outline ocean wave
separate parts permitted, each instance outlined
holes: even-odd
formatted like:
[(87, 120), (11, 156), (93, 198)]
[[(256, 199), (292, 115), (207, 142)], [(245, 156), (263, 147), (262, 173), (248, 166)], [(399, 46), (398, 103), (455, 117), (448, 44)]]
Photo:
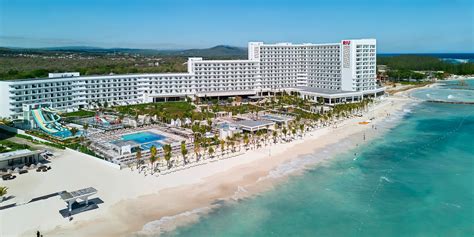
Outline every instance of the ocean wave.
[(152, 221), (147, 223), (143, 226), (141, 231), (137, 232), (138, 235), (143, 236), (156, 236), (161, 234), (165, 232), (173, 231), (176, 227), (186, 224), (193, 223), (198, 221), (200, 215), (207, 213), (212, 209), (209, 207), (203, 207), (184, 212), (176, 215), (170, 216), (164, 216), (158, 220)]
[(387, 177), (386, 176), (382, 176), (378, 179), (381, 181), (385, 181), (389, 183), (393, 183), (393, 181)]
[(451, 203), (445, 202), (443, 204), (447, 206), (458, 208), (461, 208), (461, 205), (455, 203)]

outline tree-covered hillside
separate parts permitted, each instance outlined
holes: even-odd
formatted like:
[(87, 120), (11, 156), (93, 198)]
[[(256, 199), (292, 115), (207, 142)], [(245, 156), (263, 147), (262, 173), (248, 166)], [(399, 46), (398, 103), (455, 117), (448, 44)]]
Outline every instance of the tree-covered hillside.
[(385, 56), (377, 58), (377, 65), (386, 65), (392, 70), (396, 70), (405, 71), (409, 70), (416, 71), (443, 71), (451, 74), (464, 75), (474, 74), (474, 63), (460, 63), (456, 64), (447, 62), (435, 57), (419, 55), (400, 55), (396, 56)]

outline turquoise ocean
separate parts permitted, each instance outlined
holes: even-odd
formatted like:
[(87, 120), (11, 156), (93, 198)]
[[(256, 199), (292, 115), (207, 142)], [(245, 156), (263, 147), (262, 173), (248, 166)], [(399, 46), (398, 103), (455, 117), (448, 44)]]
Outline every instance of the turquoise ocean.
[[(200, 217), (198, 222), (178, 228), (163, 235), (171, 236), (342, 236), (474, 236), (474, 105), (421, 102), (408, 109), (396, 126), (390, 126), (383, 134), (367, 143), (336, 157), (323, 165), (317, 165), (304, 171), (301, 175), (292, 176), (272, 189), (249, 198), (227, 203)], [(427, 94), (444, 96), (448, 100), (453, 99), (448, 90), (459, 93), (458, 85), (454, 81), (413, 96), (423, 98)], [(465, 96), (469, 102), (474, 96), (474, 80), (468, 82), (468, 87), (458, 96)], [(321, 154), (312, 154), (302, 158), (310, 158)]]

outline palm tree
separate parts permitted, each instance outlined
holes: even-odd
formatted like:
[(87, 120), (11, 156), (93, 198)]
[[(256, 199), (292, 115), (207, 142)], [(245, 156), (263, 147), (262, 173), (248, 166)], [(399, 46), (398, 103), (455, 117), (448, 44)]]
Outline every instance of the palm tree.
[(3, 202), (4, 198), (4, 197), (7, 193), (8, 188), (6, 187), (2, 187), (4, 186), (0, 187), (0, 198), (1, 196), (0, 202)]
[(157, 149), (153, 144), (150, 148), (150, 153), (151, 155), (150, 156), (151, 168), (153, 171), (154, 167), (154, 163), (157, 159), (156, 154), (157, 156)]
[(225, 140), (222, 139), (218, 142), (220, 143), (221, 155), (224, 156), (225, 146), (226, 142), (225, 144)]
[(168, 169), (169, 168), (171, 168), (171, 162), (170, 164), (171, 155), (171, 151), (172, 149), (170, 144), (167, 144), (163, 146), (164, 153), (164, 157), (167, 162)]
[(247, 148), (249, 141), (249, 137), (247, 133), (245, 133), (243, 137), (243, 140), (246, 147)]
[(200, 147), (200, 142), (199, 140), (195, 140), (194, 143), (194, 152), (196, 157), (196, 161), (200, 160), (199, 159), (201, 146)]
[(79, 130), (77, 128), (73, 127), (70, 129), (70, 131), (73, 137), (74, 136), (75, 136)]
[(184, 163), (187, 164), (187, 161), (186, 156), (188, 152), (187, 148), (186, 147), (185, 141), (182, 141), (181, 144), (181, 153), (183, 157)]
[(87, 123), (86, 123), (83, 125), (84, 133), (83, 135), (86, 136), (88, 128), (89, 128), (89, 124)]
[(285, 139), (288, 131), (286, 127), (283, 127), (282, 131), (283, 135), (284, 133)]
[(136, 153), (137, 166), (137, 170), (138, 169), (142, 155), (140, 148)]
[(154, 164), (157, 160), (157, 157), (153, 155), (152, 156), (151, 155), (149, 159), (150, 159), (152, 174), (154, 170)]
[(210, 146), (208, 150), (210, 157), (211, 159), (214, 152), (215, 152), (212, 146)]
[(278, 131), (276, 130), (274, 130), (272, 134), (272, 135), (274, 142), (275, 144), (277, 139), (278, 133)]
[(240, 150), (240, 142), (241, 142), (240, 138), (242, 137), (241, 133), (236, 133), (238, 134), (234, 134), (233, 139), (237, 144), (236, 144), (239, 148), (239, 152)]

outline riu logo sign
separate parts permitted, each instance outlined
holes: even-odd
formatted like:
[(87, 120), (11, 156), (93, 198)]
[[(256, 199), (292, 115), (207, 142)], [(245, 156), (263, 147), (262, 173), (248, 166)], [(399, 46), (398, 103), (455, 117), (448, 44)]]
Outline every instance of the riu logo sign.
[(344, 42), (343, 40), (343, 45), (350, 45), (350, 41), (349, 40), (345, 40)]

